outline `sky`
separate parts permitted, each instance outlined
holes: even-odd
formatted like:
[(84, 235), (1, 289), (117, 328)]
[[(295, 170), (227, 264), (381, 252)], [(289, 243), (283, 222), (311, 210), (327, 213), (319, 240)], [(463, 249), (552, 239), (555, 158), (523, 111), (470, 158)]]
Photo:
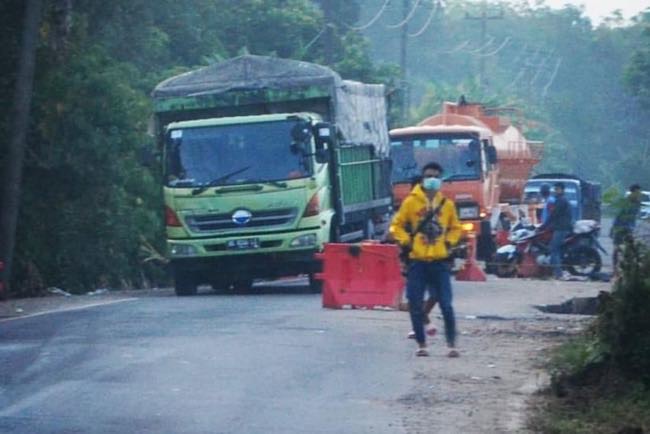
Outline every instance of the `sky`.
[(608, 0), (545, 0), (546, 4), (554, 8), (561, 8), (564, 4), (585, 5), (585, 14), (596, 24), (601, 22), (603, 17), (608, 16), (614, 9), (621, 9), (623, 14), (624, 18), (628, 19), (632, 17), (650, 6), (650, 0), (618, 0), (613, 2)]

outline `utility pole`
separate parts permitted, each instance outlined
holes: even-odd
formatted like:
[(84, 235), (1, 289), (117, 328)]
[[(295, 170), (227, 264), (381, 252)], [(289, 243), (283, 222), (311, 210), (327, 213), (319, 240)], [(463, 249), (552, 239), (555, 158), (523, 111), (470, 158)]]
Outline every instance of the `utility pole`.
[[(410, 102), (410, 96), (409, 87), (407, 83), (407, 54), (408, 32), (408, 22), (404, 22), (401, 28), (400, 49), (400, 62), (402, 99), (401, 116), (402, 123), (406, 121), (407, 113)], [(402, 19), (406, 21), (411, 8), (411, 0), (403, 0), (402, 11)]]
[[(487, 37), (487, 22), (490, 20), (498, 20), (503, 19), (503, 13), (501, 10), (498, 14), (492, 15), (488, 15), (487, 1), (483, 0), (481, 8), (481, 14), (478, 16), (473, 16), (468, 13), (466, 13), (465, 19), (472, 20), (477, 20), (481, 22), (480, 46), (484, 47)], [(487, 81), (485, 77), (485, 57), (480, 55), (479, 60), (479, 76), (478, 74), (479, 87), (483, 88)]]
[(9, 289), (9, 284), (11, 276), (16, 236), (16, 231), (20, 201), (23, 165), (32, 95), (35, 64), (35, 56), (38, 39), (38, 31), (40, 26), (42, 6), (42, 0), (26, 0), (25, 5), (25, 15), (22, 36), (21, 50), (18, 65), (11, 118), (11, 133), (4, 162), (2, 185), (3, 187), (2, 202), (0, 206), (0, 262), (4, 262), (4, 268), (1, 278), (5, 290)]
[(334, 48), (335, 30), (333, 16), (333, 0), (321, 0), (325, 24), (324, 51), (324, 56), (325, 64), (329, 66), (334, 65)]

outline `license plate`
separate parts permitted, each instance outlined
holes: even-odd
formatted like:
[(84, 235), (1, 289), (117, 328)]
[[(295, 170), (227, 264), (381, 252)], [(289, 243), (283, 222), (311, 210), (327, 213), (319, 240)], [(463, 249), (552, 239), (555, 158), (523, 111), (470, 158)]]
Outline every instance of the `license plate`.
[(228, 241), (227, 246), (229, 250), (235, 250), (256, 249), (260, 247), (259, 238), (249, 238), (247, 239), (242, 239), (232, 240)]
[(477, 212), (475, 208), (460, 208), (459, 211), (459, 218), (462, 219), (469, 219), (476, 218), (478, 217)]

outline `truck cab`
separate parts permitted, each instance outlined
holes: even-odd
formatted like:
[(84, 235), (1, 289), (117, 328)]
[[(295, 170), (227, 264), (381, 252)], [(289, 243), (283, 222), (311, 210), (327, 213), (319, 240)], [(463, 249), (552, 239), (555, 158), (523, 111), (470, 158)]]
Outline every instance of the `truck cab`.
[[(329, 173), (326, 169), (328, 150), (325, 140), (314, 139), (313, 129), (321, 122), (317, 115), (301, 113), (221, 118), (171, 123), (167, 127), (164, 157), (164, 196), (169, 255), (181, 286), (193, 287), (196, 282), (208, 282), (216, 286), (232, 284), (243, 287), (249, 286), (253, 278), (267, 275), (272, 268), (277, 275), (307, 271), (313, 255), (323, 243), (329, 241), (333, 214)], [(219, 260), (219, 267), (210, 266), (210, 258)], [(256, 267), (250, 266), (259, 260)]]
[(512, 215), (510, 206), (521, 202), (523, 187), (533, 167), (540, 159), (542, 143), (528, 141), (520, 129), (513, 125), (508, 117), (499, 115), (504, 109), (486, 107), (479, 103), (469, 103), (462, 96), (458, 103), (444, 102), (441, 112), (423, 120), (418, 125), (390, 131), (393, 160), (393, 183), (395, 206), (399, 205), (411, 189), (414, 177), (418, 175), (423, 165), (434, 160), (444, 168), (442, 192), (455, 202), (466, 233), (472, 232), (477, 234), (477, 258), (489, 261), (495, 251), (495, 233), (505, 215)]
[(600, 184), (582, 179), (573, 175), (549, 173), (550, 174), (539, 174), (528, 180), (524, 188), (524, 193), (523, 202), (529, 204), (537, 204), (541, 202), (540, 191), (541, 186), (545, 184), (552, 188), (556, 182), (562, 182), (565, 186), (565, 195), (571, 206), (573, 221), (586, 219), (593, 220), (600, 222), (601, 218), (601, 214), (602, 196)]
[(390, 149), (386, 119), (384, 86), (344, 80), (329, 68), (310, 63), (272, 57), (245, 55), (170, 78), (160, 83), (153, 91), (154, 115), (158, 142), (163, 154), (163, 186), (168, 253), (178, 295), (195, 295), (198, 284), (210, 284), (217, 289), (249, 290), (254, 279), (309, 274), (311, 288), (317, 292), (321, 285), (313, 278), (320, 265), (314, 256), (327, 242), (352, 241), (379, 237), (386, 229), (392, 203), (390, 179)]
[(394, 186), (395, 205), (399, 206), (418, 178), (424, 165), (432, 161), (438, 162), (444, 168), (442, 193), (455, 201), (460, 219), (465, 223), (464, 227), (466, 231), (477, 231), (483, 218), (487, 215), (486, 209), (496, 201), (498, 187), (494, 173), (496, 158), (489, 131), (481, 127), (418, 126), (392, 130), (390, 131), (393, 163), (392, 181)]

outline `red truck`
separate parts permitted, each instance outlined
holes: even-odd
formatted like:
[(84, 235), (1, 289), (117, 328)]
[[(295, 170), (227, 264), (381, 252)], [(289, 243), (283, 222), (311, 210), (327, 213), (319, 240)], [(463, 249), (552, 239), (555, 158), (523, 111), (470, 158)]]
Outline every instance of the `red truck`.
[(504, 114), (513, 109), (488, 108), (479, 103), (468, 103), (462, 97), (459, 103), (445, 102), (440, 113), (422, 120), (418, 125), (390, 130), (393, 165), (392, 173), (394, 204), (396, 209), (408, 194), (423, 165), (433, 160), (442, 165), (445, 171), (442, 192), (454, 200), (465, 232), (476, 232), (478, 241), (477, 252), (478, 259), (486, 260), (492, 257), (495, 251), (494, 235), (501, 218), (512, 216), (512, 205), (522, 203), (523, 190), (533, 168), (540, 160), (543, 143), (528, 141), (521, 131)]

